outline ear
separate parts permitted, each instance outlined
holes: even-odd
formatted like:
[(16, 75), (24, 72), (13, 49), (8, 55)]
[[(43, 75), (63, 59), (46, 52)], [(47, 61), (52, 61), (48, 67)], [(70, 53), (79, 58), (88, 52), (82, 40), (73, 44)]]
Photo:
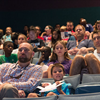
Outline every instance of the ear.
[(32, 58), (34, 56), (35, 52), (33, 50), (32, 54)]

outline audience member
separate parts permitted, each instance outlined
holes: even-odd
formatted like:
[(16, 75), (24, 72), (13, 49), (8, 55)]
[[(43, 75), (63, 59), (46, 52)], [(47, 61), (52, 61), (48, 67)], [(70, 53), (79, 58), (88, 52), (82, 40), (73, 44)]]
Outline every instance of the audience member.
[(93, 30), (93, 28), (91, 24), (87, 24), (87, 23), (86, 19), (82, 18), (80, 20), (80, 24), (84, 26), (86, 31), (89, 31), (91, 33)]
[(18, 47), (18, 35), (20, 35), (16, 32), (14, 32), (11, 36), (12, 41), (14, 46), (14, 49), (17, 49)]
[(11, 27), (7, 27), (6, 29), (6, 33), (3, 37), (3, 40), (4, 42), (9, 41), (13, 41), (11, 40), (12, 28)]
[(0, 85), (1, 83), (0, 88), (0, 100), (2, 100), (2, 98), (7, 97), (13, 98), (18, 97), (16, 98), (21, 97), (25, 97), (25, 93), (24, 90), (27, 91), (31, 92), (36, 89), (36, 88), (40, 83), (41, 78), (42, 80), (42, 68), (38, 65), (36, 65), (30, 64), (31, 59), (33, 56), (33, 47), (28, 43), (23, 43), (19, 45), (18, 54), (18, 62), (16, 64), (6, 63), (1, 65), (0, 68)]
[(47, 71), (44, 72), (43, 77), (45, 78), (46, 77), (51, 78), (51, 73), (50, 73), (52, 66), (52, 64), (56, 63), (60, 63), (64, 66), (65, 74), (69, 74), (70, 66), (71, 66), (71, 62), (72, 62), (69, 56), (68, 55), (65, 43), (64, 41), (57, 41), (54, 46), (53, 49), (53, 53), (51, 57), (50, 61), (47, 65), (49, 66)]
[(22, 33), (26, 36), (28, 35), (28, 30), (29, 28), (27, 24), (26, 26), (25, 24), (24, 29)]
[[(65, 74), (64, 66), (62, 64), (58, 63), (57, 63), (53, 65), (51, 69), (51, 74), (54, 80), (54, 81), (56, 84), (57, 85), (61, 84), (60, 80), (61, 82), (63, 79), (63, 77)], [(41, 93), (41, 96), (47, 96), (58, 95), (62, 94), (65, 95), (69, 95), (70, 93), (69, 88), (68, 90), (68, 85), (71, 85), (69, 84), (68, 84), (64, 82), (63, 83), (63, 84), (57, 87), (58, 88), (47, 92), (45, 92)], [(28, 98), (37, 97), (39, 96), (35, 93), (30, 93), (28, 96)], [(42, 86), (43, 87), (49, 86), (49, 85), (48, 81), (47, 83), (43, 83)]]
[(70, 69), (70, 75), (74, 75), (82, 73), (86, 72), (84, 73), (96, 74), (100, 74), (100, 31), (93, 31), (93, 32), (92, 36), (94, 45), (96, 47), (96, 51), (95, 49), (94, 54), (90, 53), (88, 54), (84, 57), (81, 55), (74, 56), (76, 57), (74, 58)]
[(42, 46), (45, 46), (44, 42), (42, 41), (44, 40), (38, 39), (37, 38), (36, 28), (32, 26), (32, 27), (29, 28), (29, 34), (30, 40), (27, 41), (34, 47), (34, 50), (36, 53), (37, 49), (41, 49)]
[(40, 37), (41, 32), (41, 28), (39, 26), (35, 26), (35, 27), (37, 31), (37, 38), (40, 39), (44, 40), (44, 38), (42, 37)]
[(3, 37), (3, 31), (4, 30), (0, 29), (0, 49), (3, 49), (3, 43), (4, 43), (3, 39), (2, 35)]
[[(18, 37), (18, 46), (22, 43), (27, 42), (27, 37), (23, 34), (19, 34)], [(18, 47), (16, 50), (15, 48), (12, 52), (12, 54), (17, 54), (18, 52)]]
[[(41, 56), (38, 62), (37, 63), (37, 64), (42, 66), (42, 70), (44, 71), (48, 69), (47, 63), (49, 62), (49, 57), (51, 54), (51, 48), (47, 46), (43, 47), (41, 49)], [(34, 60), (34, 59), (33, 58), (33, 60)]]
[[(51, 25), (47, 25), (45, 28), (45, 33), (44, 31), (41, 35), (41, 37), (43, 37), (45, 42), (50, 42), (53, 30), (53, 27)], [(50, 39), (49, 40), (49, 38), (50, 38)]]
[(56, 29), (54, 30), (53, 31), (51, 41), (52, 42), (49, 42), (48, 46), (52, 48), (57, 41), (60, 40), (61, 40), (61, 35), (60, 30)]
[(95, 24), (94, 30), (100, 30), (100, 20), (97, 20)]
[(55, 26), (55, 30), (56, 29), (60, 30), (60, 24), (58, 22)]
[(92, 51), (93, 53), (95, 46), (94, 48), (93, 41), (92, 40), (86, 39), (84, 41), (85, 27), (82, 25), (77, 25), (75, 28), (75, 32), (77, 39), (76, 41), (70, 41), (67, 43), (68, 53), (72, 55), (76, 55), (78, 53), (82, 54), (86, 54), (88, 52)]
[(5, 43), (4, 41), (3, 48), (5, 55), (1, 55), (0, 58), (0, 64), (5, 63), (16, 63), (18, 59), (17, 58), (17, 54), (11, 54), (13, 50), (14, 46), (12, 42), (10, 41), (6, 41)]

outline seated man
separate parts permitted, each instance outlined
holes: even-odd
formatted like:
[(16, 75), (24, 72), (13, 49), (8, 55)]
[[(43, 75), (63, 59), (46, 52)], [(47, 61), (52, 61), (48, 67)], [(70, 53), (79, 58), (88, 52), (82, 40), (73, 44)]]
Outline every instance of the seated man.
[(87, 69), (88, 72), (86, 73), (95, 74), (100, 74), (100, 31), (93, 31), (93, 32), (92, 36), (94, 45), (96, 47), (96, 51), (95, 49), (94, 54), (90, 53), (88, 54), (84, 57), (80, 55), (75, 56), (75, 58), (73, 60), (72, 64), (70, 68), (70, 75), (74, 75), (86, 72)]
[(94, 48), (93, 41), (92, 40), (86, 39), (84, 40), (85, 31), (85, 27), (81, 25), (77, 25), (75, 28), (75, 32), (77, 39), (76, 41), (70, 41), (67, 43), (68, 53), (71, 55), (76, 55), (77, 53), (82, 54), (86, 54), (88, 52), (92, 51), (93, 53), (95, 46)]
[(0, 58), (0, 64), (5, 63), (16, 63), (18, 59), (17, 56), (17, 54), (11, 54), (13, 50), (14, 46), (12, 42), (10, 41), (6, 41), (8, 42), (4, 42), (3, 47), (3, 48), (5, 55), (1, 55)]
[(18, 62), (15, 64), (7, 63), (0, 65), (0, 100), (2, 100), (2, 98), (7, 97), (15, 98), (15, 97), (19, 98), (17, 97), (25, 97), (24, 89), (26, 91), (27, 91), (31, 92), (36, 89), (36, 88), (40, 83), (41, 78), (42, 80), (42, 68), (38, 65), (36, 65), (30, 64), (31, 59), (33, 56), (33, 47), (28, 43), (23, 43), (19, 45), (18, 54)]
[[(44, 71), (48, 69), (48, 66), (44, 66), (47, 65), (48, 61), (49, 63), (49, 57), (51, 54), (51, 48), (46, 46), (47, 47), (42, 47), (41, 52), (41, 56), (38, 63), (37, 64), (42, 66), (42, 70)], [(34, 59), (33, 58), (33, 60), (34, 60)]]

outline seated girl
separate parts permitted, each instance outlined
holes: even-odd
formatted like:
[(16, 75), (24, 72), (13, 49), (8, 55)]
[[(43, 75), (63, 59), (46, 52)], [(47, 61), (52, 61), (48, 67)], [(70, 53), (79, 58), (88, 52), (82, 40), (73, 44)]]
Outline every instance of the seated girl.
[[(61, 83), (62, 82), (59, 82), (63, 80), (63, 77), (65, 74), (64, 66), (62, 64), (58, 63), (57, 63), (53, 65), (51, 69), (51, 74), (56, 84), (57, 85)], [(71, 85), (66, 83), (63, 81), (63, 84), (57, 87), (58, 88), (47, 92), (43, 92), (42, 91), (41, 96), (47, 96), (58, 95), (62, 94), (65, 95), (69, 95), (70, 93), (68, 87), (68, 85)], [(28, 98), (37, 97), (39, 96), (35, 93), (30, 93), (28, 96)], [(47, 83), (43, 83), (42, 86), (43, 87), (45, 87), (49, 85), (48, 81)]]
[(64, 66), (65, 74), (69, 74), (69, 72), (72, 61), (68, 55), (68, 53), (66, 47), (65, 42), (61, 40), (62, 41), (57, 41), (54, 46), (53, 49), (53, 53), (51, 57), (50, 61), (47, 65), (49, 66), (47, 72), (46, 70), (43, 74), (43, 78), (51, 78), (52, 77), (51, 74), (51, 69), (53, 64), (56, 63), (60, 63)]

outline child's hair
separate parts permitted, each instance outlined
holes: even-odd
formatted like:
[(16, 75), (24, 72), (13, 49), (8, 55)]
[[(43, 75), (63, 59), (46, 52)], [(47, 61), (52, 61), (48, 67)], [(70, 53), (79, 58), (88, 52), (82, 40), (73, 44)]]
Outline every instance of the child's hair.
[(58, 36), (56, 41), (53, 37), (53, 33), (52, 34), (51, 44), (55, 44), (58, 40), (61, 40), (61, 35), (60, 30), (56, 29), (54, 29), (53, 32), (56, 31), (56, 32)]
[[(66, 45), (64, 41), (62, 39), (61, 41), (57, 41), (54, 45), (53, 50), (55, 50), (56, 45), (59, 43), (61, 43), (64, 47), (65, 49), (66, 47)], [(58, 59), (56, 54), (53, 52), (53, 53), (49, 62), (52, 62), (53, 60), (53, 62), (57, 60)], [(65, 51), (64, 56), (65, 61), (66, 59), (69, 60), (71, 59), (68, 54), (68, 52), (66, 52)]]
[(15, 32), (15, 33), (11, 35), (11, 38), (14, 43), (16, 39), (17, 41), (19, 33)]
[(29, 31), (34, 31), (36, 34), (37, 31), (35, 27), (34, 26), (30, 26), (28, 31), (31, 32)]
[(54, 63), (51, 69), (51, 76), (52, 74), (54, 66), (55, 67), (61, 67), (63, 70), (64, 75), (65, 73), (64, 66), (63, 65), (59, 63), (55, 63), (55, 65)]
[(5, 43), (4, 41), (3, 48), (9, 43), (14, 44), (10, 41), (6, 41)]
[(18, 36), (18, 39), (20, 35), (21, 36), (22, 35), (27, 42), (27, 38), (24, 34), (20, 33)]

